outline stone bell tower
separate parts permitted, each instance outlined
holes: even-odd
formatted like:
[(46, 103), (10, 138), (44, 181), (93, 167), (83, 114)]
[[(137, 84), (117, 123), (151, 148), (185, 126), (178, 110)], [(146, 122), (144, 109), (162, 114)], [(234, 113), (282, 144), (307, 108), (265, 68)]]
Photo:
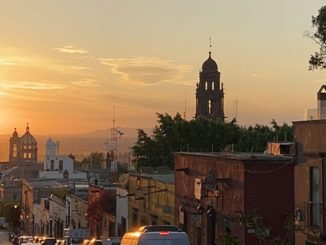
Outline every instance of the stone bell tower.
[(196, 94), (196, 118), (201, 117), (207, 118), (209, 119), (220, 120), (224, 121), (224, 96), (223, 83), (220, 82), (220, 73), (217, 66), (216, 62), (211, 58), (211, 52), (209, 52), (209, 56), (207, 60), (202, 64), (202, 70), (199, 74), (199, 82), (197, 83)]

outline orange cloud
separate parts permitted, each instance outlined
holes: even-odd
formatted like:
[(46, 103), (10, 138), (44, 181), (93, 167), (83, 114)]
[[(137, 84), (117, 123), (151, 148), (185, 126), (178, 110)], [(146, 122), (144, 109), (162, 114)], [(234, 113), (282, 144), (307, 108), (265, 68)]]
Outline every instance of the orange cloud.
[(151, 85), (160, 83), (165, 82), (183, 82), (184, 76), (189, 71), (191, 66), (187, 65), (173, 63), (172, 61), (155, 58), (143, 57), (138, 57), (134, 58), (99, 58), (99, 63), (110, 67), (112, 73), (119, 75), (125, 80), (135, 82)]
[(62, 84), (58, 83), (47, 82), (43, 82), (23, 81), (0, 81), (0, 88), (3, 89), (21, 89), (40, 90), (55, 90), (62, 89), (66, 88), (66, 86)]
[(71, 54), (84, 54), (89, 52), (85, 51), (87, 50), (75, 48), (74, 46), (70, 45), (65, 45), (57, 48), (55, 48), (53, 49), (59, 52)]

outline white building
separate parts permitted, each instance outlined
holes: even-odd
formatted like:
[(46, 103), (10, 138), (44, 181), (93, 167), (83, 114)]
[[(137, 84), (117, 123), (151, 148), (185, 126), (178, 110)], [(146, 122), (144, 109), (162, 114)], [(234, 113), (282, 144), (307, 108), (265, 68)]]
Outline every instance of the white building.
[(127, 197), (128, 192), (126, 189), (119, 187), (115, 190), (117, 191), (116, 206), (116, 215), (115, 232), (116, 232), (115, 236), (118, 236), (128, 231), (128, 195)]
[(322, 85), (317, 94), (317, 119), (326, 119), (326, 89), (326, 85)]
[(304, 113), (304, 120), (317, 120), (317, 109), (315, 108), (311, 108), (313, 109), (306, 109)]
[(44, 162), (44, 171), (40, 172), (40, 178), (47, 179), (74, 179), (87, 180), (87, 174), (83, 172), (75, 171), (74, 172), (73, 160), (69, 156), (63, 155), (58, 155), (58, 144), (54, 142), (51, 138), (49, 138), (46, 144), (46, 152)]

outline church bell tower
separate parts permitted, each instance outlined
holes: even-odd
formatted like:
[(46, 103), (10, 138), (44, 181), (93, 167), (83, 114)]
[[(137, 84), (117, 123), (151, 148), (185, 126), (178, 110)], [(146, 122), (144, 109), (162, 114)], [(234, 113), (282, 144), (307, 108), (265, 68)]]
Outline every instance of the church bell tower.
[(223, 83), (220, 82), (220, 73), (217, 66), (216, 62), (211, 58), (211, 52), (209, 52), (209, 56), (207, 60), (202, 64), (202, 70), (199, 74), (199, 82), (197, 83), (196, 94), (196, 118), (201, 117), (207, 118), (209, 119), (220, 120), (224, 121), (224, 94)]

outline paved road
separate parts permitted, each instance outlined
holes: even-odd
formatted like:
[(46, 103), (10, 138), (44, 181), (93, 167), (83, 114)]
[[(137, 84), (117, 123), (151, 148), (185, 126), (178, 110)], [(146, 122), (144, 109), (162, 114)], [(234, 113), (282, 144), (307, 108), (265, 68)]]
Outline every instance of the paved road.
[(13, 244), (9, 242), (8, 239), (8, 232), (4, 231), (0, 231), (0, 245), (11, 245)]

